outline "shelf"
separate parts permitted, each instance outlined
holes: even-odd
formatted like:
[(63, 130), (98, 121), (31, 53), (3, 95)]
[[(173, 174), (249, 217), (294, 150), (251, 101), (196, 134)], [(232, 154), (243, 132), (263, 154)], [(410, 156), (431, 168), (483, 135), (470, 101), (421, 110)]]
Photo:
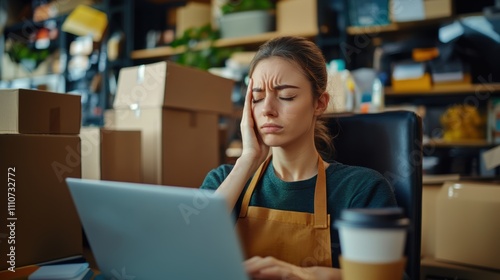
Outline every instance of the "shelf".
[[(225, 38), (217, 40), (213, 43), (215, 47), (232, 47), (259, 44), (263, 43), (270, 39), (281, 36), (285, 36), (289, 35), (306, 37), (307, 38), (311, 38), (317, 35), (317, 33), (293, 33), (295, 34), (281, 33), (276, 31), (274, 32), (269, 32), (251, 36), (232, 38)], [(131, 59), (143, 59), (164, 58), (175, 55), (180, 54), (186, 51), (186, 47), (180, 47), (174, 48), (167, 46), (150, 49), (137, 50), (131, 52)], [(199, 45), (200, 49), (207, 46), (206, 42)]]
[(430, 90), (418, 91), (406, 91), (396, 92), (390, 87), (385, 87), (384, 91), (386, 96), (397, 97), (397, 96), (428, 95), (455, 95), (478, 94), (491, 94), (500, 93), (500, 83), (494, 83), (488, 84), (479, 84), (457, 85), (445, 85), (435, 87)]
[(405, 22), (392, 23), (387, 25), (363, 26), (351, 26), (347, 27), (347, 33), (350, 35), (354, 35), (373, 34), (393, 32), (401, 31), (419, 28), (435, 25), (441, 22), (455, 19), (452, 17), (447, 17), (443, 18), (439, 18), (426, 20)]
[(409, 30), (426, 27), (438, 25), (444, 22), (458, 19), (471, 16), (481, 15), (483, 14), (463, 14), (456, 16), (444, 17), (422, 20), (416, 21), (402, 22), (392, 23), (387, 25), (365, 26), (351, 26), (347, 27), (347, 33), (350, 35), (356, 35), (373, 34), (395, 32)]
[(45, 26), (48, 23), (54, 21), (58, 23), (62, 23), (66, 18), (67, 16), (68, 15), (64, 14), (63, 15), (59, 15), (52, 18), (40, 21), (35, 21), (31, 19), (24, 19), (24, 20), (5, 27), (4, 32), (4, 34), (7, 34), (11, 32), (15, 33), (16, 32), (23, 32), (23, 34), (27, 32), (32, 32), (36, 31), (39, 27)]
[(485, 148), (494, 147), (495, 145), (483, 139), (473, 140), (463, 140), (451, 141), (447, 141), (440, 139), (432, 139), (425, 143), (424, 146), (428, 147), (443, 148)]

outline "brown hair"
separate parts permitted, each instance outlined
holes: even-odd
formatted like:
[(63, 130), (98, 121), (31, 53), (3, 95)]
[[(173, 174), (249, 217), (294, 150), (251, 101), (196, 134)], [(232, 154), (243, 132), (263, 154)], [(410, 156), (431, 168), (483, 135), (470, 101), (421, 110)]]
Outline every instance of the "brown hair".
[[(275, 57), (279, 57), (297, 64), (301, 68), (304, 75), (310, 82), (313, 95), (313, 100), (316, 101), (326, 90), (328, 79), (325, 60), (321, 51), (313, 42), (301, 37), (289, 36), (273, 38), (262, 45), (261, 46), (251, 62), (249, 72), (250, 78), (258, 63), (266, 58)], [(318, 117), (314, 128), (315, 134), (315, 145), (317, 150), (324, 156), (328, 157), (333, 154), (334, 148), (332, 138), (326, 125), (322, 117)]]

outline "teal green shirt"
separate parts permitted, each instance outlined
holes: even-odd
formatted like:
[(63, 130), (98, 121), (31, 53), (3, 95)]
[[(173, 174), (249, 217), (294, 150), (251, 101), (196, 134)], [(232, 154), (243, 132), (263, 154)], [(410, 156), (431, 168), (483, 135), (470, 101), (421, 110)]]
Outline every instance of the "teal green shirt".
[[(351, 208), (369, 208), (396, 207), (396, 202), (392, 188), (389, 183), (379, 172), (366, 168), (346, 165), (333, 161), (326, 170), (327, 192), (327, 208), (330, 215), (332, 256), (333, 267), (339, 267), (338, 260), (340, 249), (338, 233), (334, 226), (335, 219), (339, 218), (342, 209)], [(252, 194), (250, 205), (264, 207), (273, 209), (314, 213), (314, 192), (316, 180), (316, 176), (306, 180), (293, 182), (285, 182), (275, 175), (273, 165), (270, 163), (263, 176)], [(222, 165), (209, 172), (200, 188), (216, 190), (232, 169), (234, 165)], [(239, 213), (244, 190), (235, 207), (234, 215)], [(249, 184), (250, 179), (245, 186), (245, 191)]]

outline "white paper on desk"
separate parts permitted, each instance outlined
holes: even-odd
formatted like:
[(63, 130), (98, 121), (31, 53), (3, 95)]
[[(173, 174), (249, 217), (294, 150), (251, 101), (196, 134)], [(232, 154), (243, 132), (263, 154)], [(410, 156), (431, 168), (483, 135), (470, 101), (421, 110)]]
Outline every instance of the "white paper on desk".
[(490, 170), (500, 165), (500, 145), (485, 152), (484, 152), (482, 156), (485, 164), (486, 169)]

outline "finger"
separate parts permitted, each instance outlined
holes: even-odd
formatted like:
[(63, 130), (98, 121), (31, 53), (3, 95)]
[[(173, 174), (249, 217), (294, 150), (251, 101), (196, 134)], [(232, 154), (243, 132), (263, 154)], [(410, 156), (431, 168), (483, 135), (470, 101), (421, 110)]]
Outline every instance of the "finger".
[(269, 256), (264, 258), (260, 257), (256, 256), (258, 257), (253, 257), (245, 262), (244, 264), (247, 272), (248, 273), (250, 274), (255, 273), (265, 268), (280, 265), (281, 263), (280, 261), (274, 258)]
[(259, 256), (255, 256), (249, 259), (244, 262), (244, 266), (247, 272), (247, 273), (252, 274), (256, 272), (260, 269), (262, 268), (262, 266), (263, 258)]
[(258, 276), (264, 279), (270, 279), (291, 280), (300, 280), (313, 279), (313, 277), (308, 271), (303, 268), (292, 265), (287, 263), (284, 263), (278, 266), (273, 266), (265, 268), (259, 271)]
[(253, 97), (252, 94), (253, 80), (249, 78), (249, 81), (246, 93), (244, 105), (242, 114), (242, 118), (240, 126), (241, 126), (241, 129), (248, 129), (246, 130), (253, 128), (253, 123), (252, 118), (253, 120), (252, 113), (252, 101)]
[(263, 279), (281, 279), (279, 280), (287, 279), (285, 280), (298, 279), (294, 277), (293, 278), (293, 274), (290, 268), (286, 267), (276, 266), (270, 266), (272, 267), (267, 267), (260, 270), (257, 277), (261, 277)]
[(253, 79), (250, 78), (249, 80), (247, 89), (246, 94), (246, 101), (251, 101), (253, 86)]
[(251, 79), (249, 79), (249, 81), (246, 93), (244, 107), (244, 112), (245, 110), (247, 114), (251, 112), (252, 102), (253, 97), (252, 94), (253, 80)]

